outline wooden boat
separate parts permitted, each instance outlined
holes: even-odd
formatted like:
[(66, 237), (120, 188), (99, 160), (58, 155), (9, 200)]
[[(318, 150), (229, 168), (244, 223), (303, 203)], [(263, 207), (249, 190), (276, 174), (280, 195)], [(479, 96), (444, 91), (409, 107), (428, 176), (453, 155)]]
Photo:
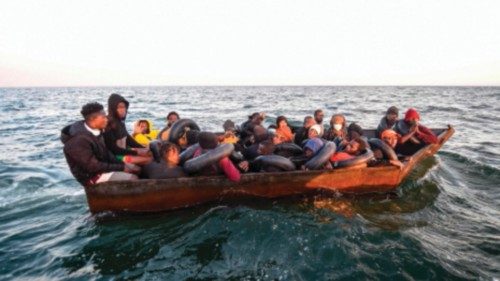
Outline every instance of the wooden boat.
[[(446, 129), (432, 129), (438, 136), (439, 142), (422, 148), (413, 155), (403, 162), (403, 168), (392, 166), (382, 166), (370, 167), (362, 166), (319, 171), (300, 171), (269, 173), (250, 173), (242, 175), (240, 182), (236, 183), (228, 180), (223, 176), (199, 177), (190, 177), (160, 180), (148, 180), (107, 182), (85, 187), (89, 208), (92, 213), (96, 213), (108, 211), (115, 212), (129, 212), (136, 213), (165, 211), (188, 207), (208, 202), (234, 200), (251, 197), (266, 198), (275, 198), (316, 192), (324, 190), (345, 193), (369, 193), (388, 192), (396, 189), (415, 166), (424, 159), (435, 154), (441, 147), (454, 133), (454, 129), (450, 126)], [(364, 134), (369, 137), (374, 135), (374, 130), (366, 130)]]

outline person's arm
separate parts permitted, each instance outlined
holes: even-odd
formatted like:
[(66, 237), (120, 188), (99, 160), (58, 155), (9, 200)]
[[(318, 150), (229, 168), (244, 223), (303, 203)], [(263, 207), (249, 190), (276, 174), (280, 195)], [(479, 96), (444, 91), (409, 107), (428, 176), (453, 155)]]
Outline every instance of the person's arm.
[(228, 157), (225, 157), (219, 161), (219, 167), (221, 168), (228, 179), (234, 182), (239, 182), (241, 177), (241, 175), (239, 171), (229, 159)]
[(114, 133), (110, 130), (111, 131), (106, 131), (104, 134), (104, 138), (106, 146), (113, 154), (118, 155), (137, 155), (137, 152), (129, 149), (125, 149), (118, 146), (116, 142), (117, 140), (114, 135)]
[[(71, 146), (66, 146), (64, 149), (65, 152), (72, 160), (75, 163), (79, 166), (84, 168), (87, 172), (95, 174), (102, 173), (117, 171), (124, 171), (125, 166), (124, 163), (116, 163), (102, 162), (95, 156), (93, 152), (91, 143), (82, 137), (76, 137), (71, 144)], [(71, 147), (76, 148), (77, 149), (71, 149)]]
[(399, 143), (402, 144), (406, 143), (409, 140), (413, 137), (416, 131), (416, 126), (412, 126), (407, 134), (403, 135), (402, 136), (399, 140)]

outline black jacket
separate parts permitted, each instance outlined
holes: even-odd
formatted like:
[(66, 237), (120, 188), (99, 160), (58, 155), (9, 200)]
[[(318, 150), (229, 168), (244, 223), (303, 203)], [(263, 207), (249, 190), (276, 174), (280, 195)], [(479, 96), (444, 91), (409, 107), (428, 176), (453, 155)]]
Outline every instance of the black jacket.
[(99, 174), (115, 171), (124, 171), (124, 164), (115, 157), (107, 148), (104, 142), (102, 134), (97, 137), (87, 130), (84, 125), (84, 121), (79, 121), (67, 126), (61, 132), (61, 140), (64, 145), (64, 154), (72, 174), (82, 185), (89, 185), (89, 180)]
[[(109, 150), (116, 155), (137, 155), (137, 152), (127, 148), (144, 148), (144, 147), (135, 141), (129, 134), (126, 129), (124, 121), (126, 119), (120, 119), (117, 114), (117, 108), (119, 103), (123, 101), (128, 111), (129, 102), (124, 98), (120, 95), (116, 94), (111, 94), (108, 100), (108, 116), (109, 122), (104, 134), (105, 143)], [(122, 148), (117, 145), (117, 140), (124, 138), (125, 136), (127, 149)]]

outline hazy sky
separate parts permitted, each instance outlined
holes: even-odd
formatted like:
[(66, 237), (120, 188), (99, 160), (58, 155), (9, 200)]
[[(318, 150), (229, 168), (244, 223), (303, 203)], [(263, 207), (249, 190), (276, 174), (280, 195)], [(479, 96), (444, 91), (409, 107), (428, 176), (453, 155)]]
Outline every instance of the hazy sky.
[(241, 1), (235, 0), (121, 1), (59, 1), (45, 0), (41, 1), (1, 0), (0, 5), (0, 86), (169, 85), (500, 85), (500, 0), (459, 1), (455, 0), (393, 0), (295, 1), (289, 0)]

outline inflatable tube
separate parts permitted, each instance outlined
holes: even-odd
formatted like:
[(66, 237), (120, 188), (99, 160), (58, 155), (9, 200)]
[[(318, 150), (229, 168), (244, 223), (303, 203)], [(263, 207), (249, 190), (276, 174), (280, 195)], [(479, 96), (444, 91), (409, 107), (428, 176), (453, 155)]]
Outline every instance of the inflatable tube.
[(191, 159), (198, 148), (200, 147), (199, 144), (194, 144), (185, 149), (179, 156), (180, 160), (180, 165), (183, 165), (187, 160)]
[(373, 158), (373, 152), (368, 147), (365, 152), (362, 154), (352, 159), (334, 162), (332, 164), (333, 167), (336, 168), (350, 167), (362, 164), (367, 162), (371, 159)]
[(188, 173), (195, 173), (200, 171), (204, 168), (220, 160), (225, 157), (229, 156), (234, 150), (234, 144), (223, 144), (195, 158), (186, 161), (183, 166), (184, 170)]
[(303, 149), (301, 147), (294, 143), (279, 143), (281, 144), (276, 145), (275, 153), (280, 154), (278, 153), (282, 152), (288, 153), (295, 156), (300, 155), (303, 153)]
[(257, 161), (261, 163), (263, 167), (268, 167), (270, 166), (278, 168), (282, 170), (283, 171), (291, 171), (295, 170), (295, 164), (289, 159), (285, 157), (277, 155), (263, 155), (256, 158), (255, 161)]
[(200, 131), (200, 129), (196, 123), (193, 120), (189, 119), (179, 119), (179, 120), (175, 122), (172, 126), (170, 130), (168, 141), (172, 142), (173, 143), (178, 144), (178, 140), (182, 137), (185, 132), (185, 128), (189, 128), (191, 130), (195, 130)]
[(307, 162), (306, 161), (305, 167), (309, 170), (317, 170), (322, 168), (322, 167), (330, 158), (335, 152), (336, 151), (336, 147), (335, 143), (327, 141), (325, 144), (319, 151), (316, 155)]
[(368, 141), (372, 150), (374, 150), (376, 148), (380, 149), (383, 153), (385, 157), (390, 160), (398, 160), (397, 154), (395, 152), (393, 148), (383, 141), (377, 138), (373, 138)]
[(243, 154), (240, 152), (235, 150), (231, 153), (230, 158), (231, 160), (236, 162), (240, 162), (244, 160), (245, 160)]
[(161, 161), (162, 157), (160, 153), (160, 150), (162, 142), (158, 140), (154, 140), (149, 143), (149, 149), (151, 152), (155, 161), (158, 163)]

